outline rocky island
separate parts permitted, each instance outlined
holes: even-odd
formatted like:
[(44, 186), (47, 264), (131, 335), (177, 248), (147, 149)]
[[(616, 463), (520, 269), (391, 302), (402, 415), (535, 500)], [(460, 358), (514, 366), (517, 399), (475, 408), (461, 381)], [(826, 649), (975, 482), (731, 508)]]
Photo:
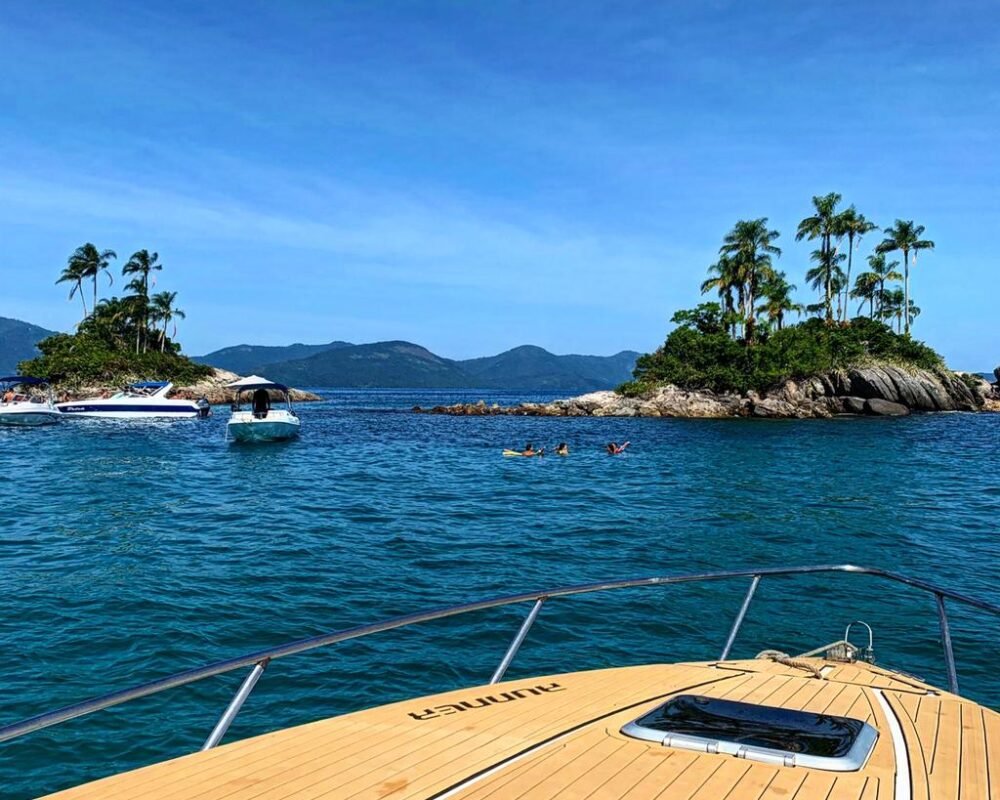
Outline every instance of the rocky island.
[[(214, 368), (211, 374), (192, 384), (175, 387), (171, 396), (195, 400), (205, 397), (212, 405), (230, 404), (235, 401), (235, 393), (226, 386), (244, 377), (230, 371)], [(290, 387), (288, 394), (291, 402), (315, 402), (324, 399), (314, 393)]]
[[(100, 250), (88, 241), (70, 255), (57, 283), (67, 283), (70, 287), (69, 298), (80, 297), (84, 315), (73, 334), (52, 333), (36, 343), (39, 355), (18, 363), (18, 374), (48, 377), (59, 401), (68, 401), (110, 395), (135, 382), (151, 380), (171, 381), (175, 386), (171, 397), (196, 400), (204, 397), (212, 404), (230, 404), (236, 397), (225, 385), (241, 378), (235, 373), (198, 363), (184, 355), (176, 339), (177, 321), (185, 318), (185, 314), (176, 304), (177, 292), (163, 291), (151, 295), (152, 275), (163, 270), (158, 253), (143, 249), (132, 254), (122, 268), (122, 277), (128, 279), (124, 297), (98, 298), (98, 277), (109, 271), (116, 254), (113, 250)], [(293, 389), (289, 397), (296, 402), (321, 400), (318, 395)], [(87, 308), (86, 288), (92, 288), (92, 304)]]
[[(995, 385), (976, 375), (952, 372), (933, 349), (912, 337), (909, 329), (920, 312), (910, 296), (910, 258), (920, 251), (935, 249), (934, 241), (922, 239), (924, 227), (898, 218), (868, 258), (868, 269), (850, 281), (852, 258), (862, 235), (878, 229), (852, 206), (838, 213), (839, 193), (813, 197), (814, 213), (800, 222), (795, 238), (819, 241), (805, 279), (820, 292), (819, 302), (807, 305), (793, 301), (794, 287), (772, 263), (782, 252), (775, 244), (780, 234), (769, 227), (767, 218), (740, 220), (724, 238), (717, 262), (710, 266), (701, 293), (715, 292), (720, 299), (674, 313), (674, 327), (660, 348), (637, 359), (633, 380), (612, 391), (595, 392), (548, 403), (526, 403), (506, 408), (484, 402), (434, 407), (428, 412), (457, 415), (626, 416), (709, 418), (827, 418), (838, 415), (898, 416), (921, 412), (1000, 410), (1000, 367)], [(797, 324), (785, 323), (791, 313), (810, 316)], [(857, 317), (848, 318), (851, 301), (860, 301)], [(902, 254), (902, 270), (898, 261), (886, 261), (890, 253)]]
[(793, 419), (826, 418), (841, 415), (901, 416), (916, 412), (959, 411), (1000, 411), (1000, 367), (997, 376), (998, 384), (992, 384), (979, 376), (923, 370), (908, 370), (888, 365), (825, 373), (805, 380), (790, 380), (765, 392), (749, 391), (745, 394), (683, 389), (673, 385), (659, 386), (635, 397), (612, 391), (601, 391), (546, 403), (524, 403), (514, 406), (489, 405), (484, 401), (413, 410), (417, 412), (463, 416), (511, 415), (524, 416), (668, 417), (687, 418), (750, 418)]

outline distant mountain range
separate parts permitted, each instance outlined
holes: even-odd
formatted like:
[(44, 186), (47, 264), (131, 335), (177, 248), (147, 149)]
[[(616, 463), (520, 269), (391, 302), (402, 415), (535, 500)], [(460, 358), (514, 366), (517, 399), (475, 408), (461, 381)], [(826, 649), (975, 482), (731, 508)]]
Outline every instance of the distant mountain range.
[(37, 342), (55, 333), (33, 324), (0, 316), (0, 376), (16, 374), (18, 362), (40, 355), (36, 346)]
[(259, 346), (242, 344), (221, 349), (204, 356), (195, 356), (192, 360), (237, 373), (244, 376), (252, 374), (260, 365), (306, 358), (318, 353), (343, 347), (352, 347), (350, 342), (334, 341), (327, 344), (310, 345), (298, 343), (286, 346)]
[(612, 356), (556, 355), (536, 346), (524, 345), (494, 356), (465, 360), (445, 359), (418, 345), (403, 341), (391, 341), (357, 345), (336, 341), (323, 345), (294, 344), (287, 347), (240, 345), (209, 353), (194, 360), (244, 375), (260, 374), (272, 380), (301, 387), (388, 388), (453, 388), (520, 389), (582, 392), (615, 387), (630, 378), (639, 352), (625, 351)]

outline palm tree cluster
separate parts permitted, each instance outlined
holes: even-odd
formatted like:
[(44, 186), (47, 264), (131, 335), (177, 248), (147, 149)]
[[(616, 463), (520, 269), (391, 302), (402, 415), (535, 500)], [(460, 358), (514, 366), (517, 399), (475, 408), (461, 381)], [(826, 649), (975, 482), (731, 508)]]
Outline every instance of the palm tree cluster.
[[(165, 352), (169, 340), (167, 334), (170, 323), (185, 318), (185, 313), (175, 306), (177, 293), (166, 291), (150, 294), (151, 283), (150, 274), (163, 269), (157, 253), (143, 249), (133, 253), (123, 267), (122, 276), (131, 278), (124, 288), (131, 293), (123, 297), (112, 297), (98, 300), (98, 277), (102, 272), (112, 285), (113, 281), (110, 271), (110, 262), (118, 256), (113, 250), (100, 251), (90, 242), (74, 250), (56, 283), (71, 283), (69, 299), (79, 294), (83, 307), (84, 315), (79, 327), (111, 339), (139, 353), (148, 351), (152, 348)], [(93, 281), (93, 304), (88, 312), (83, 287), (86, 280)]]
[[(869, 270), (856, 275), (852, 289), (853, 256), (863, 237), (879, 228), (852, 205), (843, 210), (837, 210), (842, 198), (837, 192), (813, 197), (813, 213), (798, 224), (796, 240), (816, 240), (819, 246), (810, 254), (813, 265), (806, 273), (807, 284), (821, 295), (818, 303), (805, 305), (795, 302), (791, 296), (797, 287), (789, 283), (784, 272), (776, 270), (772, 261), (782, 253), (775, 243), (781, 234), (769, 228), (767, 218), (739, 221), (725, 238), (719, 252), (719, 259), (709, 267), (710, 278), (701, 285), (702, 294), (715, 290), (720, 298), (725, 326), (732, 336), (753, 345), (759, 328), (782, 330), (787, 314), (807, 312), (822, 316), (828, 325), (848, 324), (850, 299), (860, 300), (859, 315), (867, 304), (870, 318), (896, 323), (897, 329), (908, 334), (913, 320), (921, 311), (909, 297), (909, 269), (919, 250), (934, 249), (934, 241), (922, 239), (924, 227), (898, 218), (893, 226), (884, 229), (885, 237), (868, 257)], [(898, 261), (887, 262), (886, 253), (902, 251), (904, 268), (902, 274), (897, 271)], [(892, 286), (892, 282), (902, 282), (902, 289)]]
[(791, 292), (797, 288), (787, 283), (785, 273), (774, 269), (772, 257), (780, 257), (782, 251), (773, 243), (780, 235), (778, 231), (769, 228), (767, 218), (739, 221), (723, 240), (718, 261), (709, 268), (710, 278), (701, 285), (702, 294), (715, 289), (722, 301), (724, 314), (723, 321), (734, 337), (742, 337), (748, 342), (754, 342), (759, 314), (766, 314), (766, 324), (781, 328), (787, 311), (797, 310), (797, 305), (791, 301)]

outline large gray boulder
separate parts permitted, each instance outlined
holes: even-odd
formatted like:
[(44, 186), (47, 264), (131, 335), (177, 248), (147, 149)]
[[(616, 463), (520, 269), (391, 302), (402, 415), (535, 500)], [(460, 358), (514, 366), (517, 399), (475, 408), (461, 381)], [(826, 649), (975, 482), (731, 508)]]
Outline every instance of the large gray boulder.
[(909, 414), (910, 410), (905, 405), (877, 398), (872, 398), (865, 401), (865, 411), (869, 414), (877, 416), (904, 416)]
[(881, 368), (852, 369), (848, 374), (848, 381), (849, 395), (865, 398), (876, 398), (896, 402), (899, 398), (898, 392), (894, 384)]
[(866, 401), (862, 398), (849, 396), (842, 399), (843, 412), (849, 414), (861, 415), (865, 413), (865, 405)]
[(933, 411), (977, 410), (981, 403), (961, 378), (948, 371), (909, 370), (889, 365), (872, 366), (848, 370), (846, 381), (850, 390), (844, 394), (869, 399), (878, 399), (901, 404), (912, 410)]

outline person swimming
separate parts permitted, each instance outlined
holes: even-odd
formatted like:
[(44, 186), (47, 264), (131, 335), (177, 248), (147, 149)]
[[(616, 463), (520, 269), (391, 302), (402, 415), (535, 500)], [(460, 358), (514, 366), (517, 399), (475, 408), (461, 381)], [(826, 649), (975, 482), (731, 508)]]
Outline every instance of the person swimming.
[(528, 442), (525, 447), (521, 454), (524, 456), (540, 456), (544, 454), (544, 448), (540, 450), (534, 450), (532, 443)]
[(617, 455), (623, 453), (630, 443), (627, 441), (621, 445), (619, 445), (615, 442), (610, 442), (606, 447), (607, 453), (610, 455)]
[(568, 445), (564, 442), (560, 442), (557, 446), (555, 451), (556, 455), (563, 456), (567, 456), (569, 453)]

